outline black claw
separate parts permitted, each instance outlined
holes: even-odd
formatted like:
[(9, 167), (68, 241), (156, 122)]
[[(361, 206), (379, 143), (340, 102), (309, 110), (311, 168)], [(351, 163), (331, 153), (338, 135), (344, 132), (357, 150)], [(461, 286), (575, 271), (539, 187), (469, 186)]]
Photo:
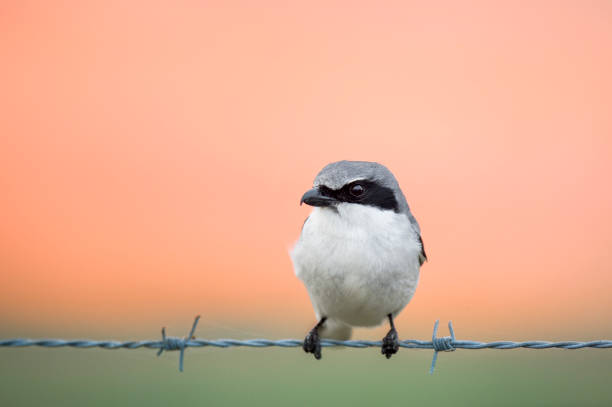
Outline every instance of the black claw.
[(387, 359), (391, 358), (392, 355), (398, 352), (399, 348), (399, 343), (397, 331), (393, 328), (391, 328), (387, 335), (383, 338), (382, 343), (381, 353), (386, 356)]
[(321, 345), (319, 336), (318, 331), (318, 327), (315, 327), (309, 332), (304, 341), (303, 346), (303, 350), (307, 353), (313, 353), (316, 360), (321, 359)]

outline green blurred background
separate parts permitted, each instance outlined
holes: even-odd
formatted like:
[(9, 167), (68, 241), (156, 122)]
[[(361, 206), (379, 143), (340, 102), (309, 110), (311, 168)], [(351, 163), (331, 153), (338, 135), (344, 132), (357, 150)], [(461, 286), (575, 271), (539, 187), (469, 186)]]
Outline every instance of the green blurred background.
[(384, 359), (377, 349), (360, 349), (324, 350), (323, 360), (317, 361), (296, 349), (269, 348), (187, 349), (184, 373), (177, 372), (178, 352), (169, 352), (156, 359), (154, 350), (28, 349), (0, 349), (0, 405), (5, 406), (101, 406), (122, 405), (145, 406), (190, 405), (221, 406), (229, 405), (282, 406), (344, 405), (351, 406), (394, 405), (508, 406), (513, 405), (554, 406), (612, 406), (612, 350), (461, 350), (451, 353), (440, 353), (435, 375), (427, 374), (433, 351), (403, 349), (390, 360)]

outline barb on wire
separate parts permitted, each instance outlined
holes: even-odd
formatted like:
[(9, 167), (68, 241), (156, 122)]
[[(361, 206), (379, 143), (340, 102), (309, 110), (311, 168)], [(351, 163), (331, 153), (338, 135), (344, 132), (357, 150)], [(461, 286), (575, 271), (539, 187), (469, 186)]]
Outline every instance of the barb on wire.
[[(302, 347), (303, 341), (295, 339), (283, 339), (279, 340), (259, 339), (242, 340), (230, 339), (207, 340), (201, 339), (195, 339), (194, 335), (200, 316), (196, 316), (189, 335), (183, 338), (172, 337), (166, 336), (165, 328), (162, 328), (162, 340), (128, 341), (121, 342), (109, 340), (105, 341), (81, 340), (47, 339), (36, 340), (17, 338), (0, 340), (0, 347), (26, 347), (37, 346), (51, 348), (66, 347), (81, 348), (126, 349), (135, 349), (139, 348), (158, 349), (157, 356), (161, 355), (165, 351), (179, 350), (179, 371), (183, 372), (184, 350), (189, 347), (253, 347), (257, 348), (270, 347)], [(559, 348), (572, 350), (585, 348), (604, 349), (612, 349), (612, 340), (598, 340), (586, 342), (568, 341), (558, 342), (536, 341), (514, 342), (510, 341), (482, 342), (456, 339), (452, 323), (448, 322), (450, 337), (437, 337), (439, 321), (435, 321), (432, 341), (408, 340), (400, 341), (400, 347), (412, 349), (433, 349), (434, 353), (429, 373), (433, 373), (437, 360), (438, 351), (453, 351), (457, 349), (514, 349), (518, 348), (539, 349)], [(321, 340), (321, 347), (341, 347), (360, 348), (379, 347), (383, 345), (381, 341), (350, 340), (346, 341), (330, 340)]]
[(191, 340), (195, 339), (194, 334), (201, 315), (196, 316), (193, 324), (188, 336), (183, 338), (173, 337), (167, 337), (165, 331), (165, 327), (162, 327), (162, 345), (157, 353), (158, 358), (162, 354), (164, 350), (169, 351), (176, 350), (180, 350), (179, 361), (179, 371), (183, 372), (184, 352), (186, 347), (186, 343)]
[(435, 365), (437, 361), (438, 351), (453, 351), (456, 349), (453, 345), (455, 341), (455, 337), (453, 328), (451, 320), (449, 321), (448, 326), (451, 337), (446, 337), (438, 338), (437, 335), (439, 320), (436, 320), (434, 327), (432, 338), (432, 346), (434, 350), (434, 353), (429, 373), (432, 374), (434, 373)]

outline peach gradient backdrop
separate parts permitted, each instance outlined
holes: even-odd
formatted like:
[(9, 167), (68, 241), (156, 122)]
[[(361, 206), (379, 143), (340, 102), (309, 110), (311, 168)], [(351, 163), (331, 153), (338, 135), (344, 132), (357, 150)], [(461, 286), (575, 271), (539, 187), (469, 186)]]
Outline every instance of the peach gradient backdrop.
[(156, 331), (163, 323), (184, 331), (196, 312), (210, 322), (282, 336), (301, 336), (314, 319), (306, 291), (294, 276), (288, 253), (310, 208), (297, 206), (299, 199), (323, 164), (340, 159), (374, 160), (387, 164), (396, 175), (422, 227), (430, 262), (423, 266), (419, 290), (399, 320), (404, 336), (427, 335), (435, 318), (453, 319), (462, 337), (606, 336), (612, 334), (612, 254), (612, 7), (609, 2), (468, 2), (379, 3), (253, 2), (5, 2), (0, 7), (0, 324), (19, 333), (119, 336), (111, 329)]

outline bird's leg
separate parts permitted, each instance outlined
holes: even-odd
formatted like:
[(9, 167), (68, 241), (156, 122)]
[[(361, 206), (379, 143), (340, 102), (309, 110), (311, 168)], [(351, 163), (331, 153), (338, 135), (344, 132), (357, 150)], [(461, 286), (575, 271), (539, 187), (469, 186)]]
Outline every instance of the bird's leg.
[(398, 336), (397, 332), (395, 328), (392, 314), (388, 314), (388, 318), (390, 323), (391, 329), (383, 339), (382, 342), (382, 348), (381, 350), (388, 360), (392, 355), (398, 352), (399, 348), (399, 343)]
[(325, 321), (326, 321), (327, 317), (322, 317), (321, 319), (315, 326), (308, 334), (305, 338), (303, 345), (303, 350), (307, 353), (313, 353), (316, 360), (321, 359), (321, 345), (318, 331)]

